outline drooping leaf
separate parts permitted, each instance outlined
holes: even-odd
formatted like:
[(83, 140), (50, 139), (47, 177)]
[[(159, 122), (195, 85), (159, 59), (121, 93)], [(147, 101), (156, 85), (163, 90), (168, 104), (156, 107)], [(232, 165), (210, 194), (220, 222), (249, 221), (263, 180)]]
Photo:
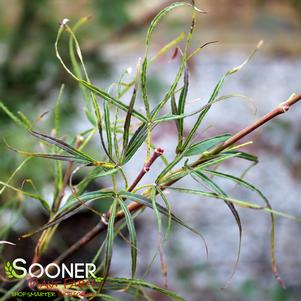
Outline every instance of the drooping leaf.
[[(155, 120), (162, 109), (170, 98), (174, 95), (179, 82), (186, 67), (188, 51), (191, 41), (193, 32), (195, 27), (196, 16), (196, 12), (197, 11), (193, 10), (191, 24), (190, 30), (186, 40), (185, 47), (182, 57), (181, 64), (177, 73), (169, 89), (166, 93), (161, 101), (157, 104), (153, 110), (152, 109), (151, 116), (152, 120)], [(179, 2), (180, 6), (184, 4), (185, 5), (189, 4), (184, 2)], [(150, 32), (150, 38), (152, 33), (153, 29)], [(167, 13), (163, 13), (163, 15), (161, 16), (163, 16)], [(160, 16), (159, 20), (162, 17)]]
[(241, 200), (236, 199), (231, 197), (226, 197), (222, 195), (215, 193), (202, 191), (188, 188), (172, 187), (170, 187), (167, 189), (185, 193), (198, 195), (214, 199), (226, 201), (233, 203), (233, 204), (243, 208), (266, 211), (266, 212), (275, 214), (276, 215), (288, 218), (296, 221), (301, 222), (301, 217), (297, 217), (290, 214), (288, 214), (284, 212), (271, 209), (266, 206), (262, 206), (252, 202)]
[(209, 107), (202, 111), (199, 116), (193, 127), (189, 133), (182, 147), (182, 151), (186, 149), (187, 147), (191, 142), (195, 134), (204, 118), (210, 109), (212, 104), (216, 101), (218, 95), (227, 77), (237, 72), (243, 68), (255, 54), (262, 44), (262, 42), (260, 42), (257, 46), (256, 48), (246, 60), (240, 65), (226, 72), (221, 78), (216, 85), (208, 101)]
[[(73, 78), (89, 90), (94, 94), (99, 96), (106, 101), (107, 101), (117, 107), (126, 112), (128, 111), (129, 107), (122, 102), (116, 99), (101, 89), (98, 88), (92, 84), (91, 84), (89, 80), (84, 80), (76, 76), (67, 66), (61, 56), (58, 48), (58, 44), (60, 40), (62, 34), (65, 29), (70, 33), (71, 33), (76, 45), (78, 45), (71, 29), (65, 24), (63, 24), (59, 28), (55, 43), (55, 47), (56, 55), (63, 67)], [(133, 116), (137, 118), (142, 121), (146, 121), (146, 118), (140, 113), (134, 110), (133, 111)], [(79, 55), (80, 53), (80, 57), (81, 59), (81, 54), (78, 50), (77, 54)], [(94, 106), (95, 110), (96, 106)]]
[[(239, 263), (241, 250), (242, 234), (242, 225), (240, 217), (233, 203), (226, 201), (225, 202), (225, 203), (228, 207), (233, 215), (237, 225), (238, 226), (239, 236), (238, 248), (236, 260), (232, 271), (229, 277), (225, 286), (223, 287), (226, 287), (229, 283), (233, 277), (237, 269)], [(215, 182), (200, 171), (192, 171), (191, 175), (195, 180), (199, 181), (200, 180), (206, 184), (211, 189), (215, 192), (219, 194), (226, 196), (224, 197), (228, 197), (228, 196)]]
[(147, 91), (147, 72), (149, 61), (148, 63), (148, 58), (151, 40), (154, 30), (157, 28), (159, 21), (171, 11), (176, 8), (183, 6), (189, 5), (188, 3), (182, 2), (177, 2), (168, 6), (162, 10), (155, 16), (150, 25), (147, 32), (146, 37), (146, 51), (144, 59), (143, 59), (141, 75), (141, 84), (142, 96), (144, 103), (146, 111), (147, 117), (148, 120), (150, 116), (150, 108), (148, 96)]
[[(77, 64), (74, 53), (74, 49), (72, 48), (75, 48), (77, 56), (78, 56), (84, 74), (85, 80), (87, 83), (91, 84), (91, 81), (87, 72), (86, 68), (78, 41), (74, 33), (71, 28), (66, 25), (65, 26), (67, 30), (70, 34), (71, 40), (69, 40), (69, 49), (71, 46), (71, 56), (73, 56), (73, 65), (77, 65), (75, 69), (78, 73), (80, 80), (83, 80), (81, 76), (81, 73)], [(103, 135), (102, 122), (102, 116), (100, 110), (99, 105), (93, 92), (91, 90), (90, 92), (90, 96), (94, 112), (96, 118), (98, 131), (102, 147), (111, 162), (115, 162), (114, 161), (110, 153), (105, 144)], [(80, 84), (84, 93), (85, 93), (86, 88), (84, 87)], [(72, 42), (74, 43), (74, 47), (72, 47)], [(78, 78), (78, 75), (74, 77)], [(85, 17), (83, 20), (86, 21)], [(90, 114), (89, 112), (88, 116), (88, 118)], [(93, 124), (95, 123), (94, 121)]]
[[(203, 241), (206, 249), (206, 254), (208, 254), (208, 251), (206, 243), (204, 238), (202, 234), (198, 231), (188, 225), (184, 222), (178, 217), (161, 205), (157, 203), (156, 205), (159, 212), (167, 217), (170, 217), (173, 221), (189, 230), (200, 237)], [(119, 191), (119, 196), (123, 198), (132, 200), (152, 209), (154, 209), (153, 207), (152, 200), (144, 196), (130, 192), (126, 191)]]
[[(73, 27), (71, 31), (74, 34), (70, 34), (69, 43), (69, 54), (74, 74), (77, 76), (75, 77), (82, 79), (82, 73), (81, 68), (76, 58), (76, 51), (75, 47), (76, 41), (74, 38), (77, 31), (83, 24), (87, 22), (88, 18), (84, 17), (79, 20)], [(92, 104), (91, 93), (89, 96), (89, 91), (81, 84), (79, 84), (82, 94), (84, 98), (86, 107), (85, 110), (86, 115), (91, 124), (95, 126), (96, 124), (95, 117), (93, 116), (91, 102)]]
[[(273, 210), (273, 209), (270, 203), (264, 194), (257, 188), (253, 185), (248, 182), (247, 182), (240, 178), (227, 174), (212, 170), (207, 170), (205, 171), (215, 176), (222, 177), (239, 184), (239, 185), (257, 193), (260, 197), (265, 203), (267, 207)], [(273, 272), (275, 276), (275, 277), (280, 284), (283, 285), (283, 282), (280, 277), (277, 270), (275, 251), (275, 215), (272, 211), (271, 214), (271, 248), (272, 268)]]

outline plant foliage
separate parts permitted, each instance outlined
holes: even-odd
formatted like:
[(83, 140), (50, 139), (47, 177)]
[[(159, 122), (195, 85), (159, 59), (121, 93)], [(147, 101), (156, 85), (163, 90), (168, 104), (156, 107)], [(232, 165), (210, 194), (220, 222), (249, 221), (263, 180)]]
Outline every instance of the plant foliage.
[[(176, 2), (162, 10), (152, 21), (146, 35), (146, 49), (144, 58), (137, 63), (136, 72), (130, 82), (124, 80), (125, 73), (109, 92), (95, 85), (89, 77), (77, 37), (76, 32), (89, 18), (83, 18), (71, 28), (65, 19), (60, 26), (55, 43), (56, 56), (64, 69), (78, 84), (84, 100), (84, 111), (90, 126), (85, 132), (66, 138), (60, 125), (61, 113), (61, 103), (60, 96), (55, 106), (54, 122), (55, 128), (49, 133), (42, 133), (22, 114), (14, 114), (1, 102), (0, 107), (14, 122), (25, 129), (25, 135), (31, 135), (42, 143), (45, 151), (39, 153), (20, 150), (8, 146), (21, 155), (31, 158), (42, 158), (54, 161), (53, 176), (53, 196), (44, 196), (37, 192), (29, 192), (23, 187), (15, 186), (11, 183), (17, 172), (28, 162), (28, 158), (22, 163), (8, 180), (0, 182), (0, 195), (6, 190), (11, 190), (27, 199), (34, 199), (42, 205), (49, 217), (48, 223), (23, 235), (23, 239), (37, 233), (41, 235), (36, 248), (39, 259), (47, 249), (59, 224), (68, 222), (69, 218), (84, 209), (89, 209), (100, 217), (107, 235), (96, 253), (95, 261), (98, 265), (97, 274), (99, 286), (87, 288), (88, 292), (105, 300), (116, 300), (110, 295), (111, 291), (122, 291), (146, 300), (151, 300), (145, 289), (153, 290), (163, 294), (173, 300), (185, 300), (172, 292), (142, 279), (136, 279), (138, 246), (135, 222), (135, 218), (147, 208), (152, 210), (156, 218), (161, 239), (158, 246), (161, 252), (165, 241), (170, 235), (170, 224), (174, 222), (195, 234), (203, 240), (207, 251), (206, 242), (199, 230), (184, 222), (181, 218), (174, 214), (167, 198), (166, 190), (182, 193), (197, 195), (200, 199), (205, 198), (224, 201), (238, 226), (239, 234), (239, 247), (236, 263), (229, 279), (233, 276), (239, 260), (241, 238), (243, 230), (237, 207), (266, 211), (271, 217), (271, 243), (272, 269), (277, 279), (281, 281), (277, 272), (275, 254), (275, 216), (283, 216), (300, 221), (296, 217), (274, 210), (262, 192), (252, 184), (230, 174), (220, 172), (217, 168), (227, 160), (247, 160), (252, 164), (257, 163), (257, 157), (242, 150), (245, 145), (230, 145), (224, 149), (219, 147), (232, 138), (233, 134), (225, 133), (199, 140), (196, 135), (208, 112), (219, 101), (230, 97), (220, 95), (224, 82), (231, 76), (245, 66), (256, 50), (245, 62), (222, 75), (204, 106), (196, 112), (188, 112), (189, 69), (188, 60), (202, 49), (192, 50), (190, 46), (198, 13), (203, 13), (192, 4), (185, 2)], [(159, 56), (176, 47), (181, 54), (179, 67), (172, 83), (160, 101), (151, 101), (147, 87), (149, 69)], [(150, 51), (152, 36), (164, 17), (174, 10), (189, 6), (192, 12), (190, 28), (168, 43), (151, 59)], [(110, 277), (110, 269), (114, 248), (114, 240), (123, 228), (127, 228), (131, 259), (131, 278)], [(178, 140), (173, 159), (167, 160), (152, 138), (152, 130), (163, 122), (176, 123)], [(225, 178), (256, 194), (264, 202), (260, 203), (233, 198), (217, 184), (216, 178)], [(154, 183), (140, 185), (139, 181), (160, 156), (166, 166), (158, 172)], [(141, 172), (131, 186), (124, 167), (140, 157)], [(86, 150), (95, 134), (98, 138), (101, 151), (95, 159)], [(91, 191), (87, 190), (88, 185), (100, 178), (105, 178), (111, 183), (106, 187)], [(198, 183), (199, 189), (175, 185), (178, 181), (187, 176)], [(93, 206), (107, 199), (111, 205), (106, 213), (98, 212)], [(81, 168), (85, 173), (85, 177), (74, 186), (71, 179)], [(185, 119), (196, 115), (195, 124), (190, 128), (186, 125)], [(61, 53), (61, 47), (68, 47), (70, 63)], [(169, 222), (165, 234), (163, 232), (162, 216)], [(62, 35), (67, 35), (70, 43), (62, 45), (61, 41)], [(71, 188), (71, 193), (62, 201), (67, 186)], [(146, 146), (145, 157), (141, 159), (140, 149)], [(64, 166), (61, 161), (67, 161), (67, 166), (64, 180)], [(6, 273), (11, 274), (9, 262), (5, 268)], [(180, 51), (180, 44), (184, 40), (184, 48)], [(162, 255), (162, 267), (166, 266)], [(138, 109), (142, 103), (143, 110)]]

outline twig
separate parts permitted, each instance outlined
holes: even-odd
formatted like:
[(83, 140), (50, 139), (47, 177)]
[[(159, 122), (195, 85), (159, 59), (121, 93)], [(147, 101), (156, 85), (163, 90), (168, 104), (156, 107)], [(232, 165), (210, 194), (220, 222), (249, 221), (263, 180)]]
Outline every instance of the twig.
[(301, 99), (301, 93), (297, 95), (294, 95), (291, 97), (286, 101), (280, 104), (273, 110), (265, 115), (257, 121), (239, 132), (227, 140), (221, 145), (216, 148), (212, 153), (213, 154), (219, 153), (220, 152), (229, 147), (258, 128), (272, 119), (279, 115), (286, 113), (290, 108), (292, 106), (296, 103)]
[(128, 189), (129, 192), (131, 192), (137, 185), (147, 172), (149, 172), (150, 168), (157, 158), (161, 156), (164, 152), (165, 151), (161, 148), (157, 148), (148, 162), (146, 162), (143, 168), (140, 172), (137, 177)]
[[(279, 115), (285, 113), (296, 103), (301, 100), (301, 93), (291, 97), (286, 101), (277, 106), (276, 108), (249, 126), (244, 129), (240, 131), (222, 144), (213, 149), (210, 153), (211, 155), (215, 155), (219, 153), (235, 143), (255, 130), (267, 122)], [(80, 249), (89, 242), (95, 237), (99, 234), (107, 229), (107, 224), (102, 221), (89, 231), (79, 240), (62, 254), (53, 262), (60, 263), (67, 259), (74, 253)], [(135, 212), (143, 207), (143, 205), (139, 203), (133, 202), (129, 204), (128, 208), (131, 213)], [(195, 167), (208, 160), (208, 156), (201, 156), (199, 159), (191, 164), (190, 167)], [(180, 179), (175, 179), (160, 185), (160, 189), (163, 190), (172, 185)], [(115, 222), (120, 221), (124, 216), (124, 214), (118, 214), (116, 217)]]

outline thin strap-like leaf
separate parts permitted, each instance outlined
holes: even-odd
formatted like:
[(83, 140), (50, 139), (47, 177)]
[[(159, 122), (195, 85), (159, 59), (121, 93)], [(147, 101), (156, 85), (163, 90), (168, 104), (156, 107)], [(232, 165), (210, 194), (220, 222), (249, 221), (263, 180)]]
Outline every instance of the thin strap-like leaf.
[(125, 218), (127, 226), (129, 232), (131, 247), (132, 268), (132, 278), (134, 278), (135, 277), (137, 260), (137, 239), (135, 227), (133, 218), (127, 207), (122, 200), (118, 199), (119, 204), (125, 215)]
[[(213, 175), (225, 178), (238, 184), (250, 190), (255, 192), (260, 196), (267, 206), (269, 208), (273, 211), (273, 209), (270, 203), (263, 193), (257, 188), (253, 185), (248, 182), (247, 182), (240, 178), (227, 174), (211, 170), (207, 170), (205, 171)], [(271, 214), (271, 248), (272, 268), (273, 272), (276, 279), (282, 286), (284, 285), (282, 280), (277, 270), (276, 258), (275, 253), (275, 215), (272, 211)]]
[[(184, 114), (185, 110), (186, 101), (188, 92), (189, 84), (189, 75), (188, 68), (186, 67), (184, 75), (184, 85), (181, 91), (181, 93), (179, 97), (178, 108), (178, 114)], [(179, 119), (179, 135), (180, 139), (178, 142), (178, 144), (177, 149), (181, 149), (183, 139), (184, 131), (184, 119)]]
[(91, 157), (85, 154), (72, 146), (61, 140), (57, 138), (31, 130), (29, 132), (34, 136), (40, 139), (45, 141), (50, 144), (53, 144), (64, 150), (72, 155), (81, 157), (86, 159), (89, 161), (95, 161)]
[(132, 95), (129, 105), (129, 109), (126, 116), (124, 124), (123, 135), (123, 144), (122, 159), (124, 159), (125, 153), (128, 145), (130, 128), (131, 123), (131, 119), (133, 112), (134, 107), (137, 95), (138, 83), (138, 74), (140, 70), (140, 62), (138, 62), (137, 66), (136, 70), (137, 69), (135, 80), (135, 84)]
[[(116, 278), (106, 277), (107, 285), (111, 284), (115, 285), (115, 290), (120, 290), (124, 288), (131, 287), (142, 287), (150, 289), (161, 293), (166, 296), (167, 296), (173, 300), (178, 301), (185, 301), (185, 300), (174, 293), (166, 289), (157, 286), (153, 284), (140, 279), (117, 278)], [(98, 277), (97, 279), (96, 277), (96, 281), (103, 283), (105, 279), (102, 277)]]
[(219, 144), (224, 142), (232, 136), (231, 134), (226, 134), (219, 135), (205, 139), (199, 142), (192, 145), (184, 152), (184, 156), (187, 157), (195, 155), (200, 155), (206, 151), (210, 150), (210, 149)]
[(204, 196), (204, 197), (208, 197), (214, 199), (226, 201), (233, 203), (235, 205), (245, 208), (256, 210), (260, 210), (265, 211), (269, 213), (273, 213), (275, 215), (284, 217), (299, 222), (301, 222), (301, 217), (297, 217), (286, 213), (281, 211), (273, 210), (265, 206), (262, 206), (252, 202), (237, 199), (230, 197), (226, 197), (222, 195), (215, 193), (202, 191), (194, 189), (177, 187), (172, 187), (172, 186), (168, 188), (168, 190), (172, 190), (180, 192), (185, 193)]
[(50, 208), (48, 202), (43, 198), (39, 195), (33, 193), (27, 192), (18, 188), (15, 187), (4, 182), (0, 181), (0, 185), (4, 186), (21, 194), (22, 196), (22, 194), (31, 198), (39, 201), (42, 206), (48, 211), (46, 212), (50, 212)]
[[(101, 97), (106, 101), (107, 101), (117, 107), (126, 112), (128, 111), (128, 106), (113, 97), (104, 91), (96, 87), (90, 83), (89, 82), (77, 77), (67, 66), (62, 58), (58, 49), (58, 44), (60, 40), (61, 36), (63, 32), (66, 27), (65, 25), (61, 25), (59, 29), (55, 43), (55, 47), (56, 55), (63, 67), (74, 79), (83, 85), (87, 88), (92, 92)], [(146, 121), (146, 118), (140, 113), (134, 110), (133, 111), (133, 116), (137, 118), (142, 121)]]
[(2, 109), (8, 117), (9, 117), (17, 124), (22, 127), (26, 129), (28, 129), (28, 125), (21, 119), (19, 118), (6, 107), (3, 103), (3, 102), (0, 101), (0, 109)]
[[(227, 205), (234, 217), (237, 225), (238, 227), (239, 234), (238, 249), (235, 263), (232, 271), (224, 287), (224, 288), (228, 286), (228, 285), (232, 279), (237, 269), (239, 263), (241, 250), (242, 236), (242, 225), (240, 217), (233, 203), (226, 201), (225, 202), (226, 206)], [(226, 196), (224, 197), (228, 197), (226, 193), (212, 180), (200, 171), (192, 171), (191, 175), (195, 180), (199, 182), (198, 178), (199, 179), (208, 185), (211, 189), (217, 193)]]
[[(200, 237), (203, 241), (205, 246), (207, 256), (208, 254), (208, 250), (206, 242), (202, 234), (198, 231), (188, 225), (179, 218), (164, 207), (157, 203), (157, 209), (159, 212), (167, 217), (171, 217), (172, 220), (182, 226), (186, 228), (192, 232)], [(123, 198), (132, 200), (152, 209), (154, 209), (153, 207), (152, 200), (144, 196), (130, 192), (126, 191), (122, 191), (120, 192), (119, 193), (120, 197), (124, 197)]]
[(115, 199), (113, 203), (110, 208), (110, 217), (108, 223), (106, 239), (105, 255), (104, 274), (102, 285), (99, 290), (100, 292), (109, 274), (111, 263), (113, 252), (113, 244), (115, 236), (115, 232), (114, 228), (115, 222), (115, 218), (117, 210), (118, 203), (118, 199)]
[(209, 107), (202, 111), (199, 116), (193, 127), (189, 133), (182, 147), (182, 151), (186, 149), (186, 148), (191, 142), (196, 132), (204, 118), (210, 109), (212, 104), (214, 103), (225, 81), (227, 77), (237, 72), (243, 68), (255, 54), (262, 44), (262, 42), (260, 42), (255, 49), (247, 59), (240, 65), (234, 68), (233, 68), (224, 74), (218, 82), (213, 91), (208, 101)]

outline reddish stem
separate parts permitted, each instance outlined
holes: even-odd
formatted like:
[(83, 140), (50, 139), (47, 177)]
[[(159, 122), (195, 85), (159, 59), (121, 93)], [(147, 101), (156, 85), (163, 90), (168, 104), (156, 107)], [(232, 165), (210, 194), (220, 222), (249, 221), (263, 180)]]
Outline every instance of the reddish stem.
[(161, 156), (164, 152), (165, 151), (161, 148), (157, 148), (154, 152), (151, 158), (145, 163), (143, 168), (138, 175), (134, 181), (128, 189), (129, 192), (131, 192), (137, 185), (147, 172), (149, 172), (150, 168), (157, 158)]

